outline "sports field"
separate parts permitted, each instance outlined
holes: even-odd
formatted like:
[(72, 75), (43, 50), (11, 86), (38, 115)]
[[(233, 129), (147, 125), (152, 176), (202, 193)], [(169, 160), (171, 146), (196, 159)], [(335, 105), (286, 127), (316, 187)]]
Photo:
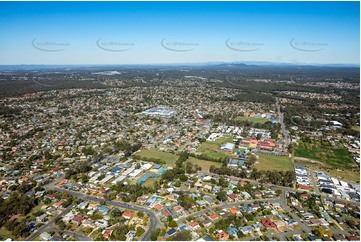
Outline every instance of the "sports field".
[(293, 166), (291, 160), (288, 156), (274, 156), (262, 154), (257, 154), (259, 158), (257, 160), (254, 166), (258, 170), (271, 170), (284, 171), (293, 170)]
[(256, 117), (247, 117), (239, 116), (235, 118), (235, 120), (240, 121), (247, 121), (255, 124), (256, 123), (260, 123), (262, 124), (267, 122), (268, 121), (270, 120), (266, 118)]
[(177, 159), (178, 159), (178, 155), (161, 151), (156, 149), (142, 149), (140, 152), (136, 153), (136, 156), (138, 156), (141, 158), (143, 157), (148, 158), (159, 159), (165, 162), (167, 166), (174, 166)]
[(221, 167), (221, 163), (217, 162), (208, 161), (206, 160), (201, 160), (193, 157), (189, 157), (186, 162), (190, 162), (191, 164), (198, 165), (202, 168), (202, 171), (206, 171), (208, 172), (211, 165), (213, 165), (217, 168)]

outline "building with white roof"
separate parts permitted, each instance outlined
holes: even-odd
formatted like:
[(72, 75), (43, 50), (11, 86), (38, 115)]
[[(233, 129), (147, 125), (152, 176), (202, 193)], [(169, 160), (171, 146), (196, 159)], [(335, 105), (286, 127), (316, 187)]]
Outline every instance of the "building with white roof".
[(123, 181), (126, 177), (127, 176), (121, 175), (120, 176), (116, 178), (116, 179), (111, 182), (111, 183), (115, 185), (116, 184), (119, 182)]

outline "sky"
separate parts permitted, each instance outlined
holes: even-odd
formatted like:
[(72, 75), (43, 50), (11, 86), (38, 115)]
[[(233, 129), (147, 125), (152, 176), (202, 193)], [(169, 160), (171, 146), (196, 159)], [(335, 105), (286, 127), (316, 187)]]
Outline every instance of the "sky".
[(0, 2), (0, 65), (23, 64), (148, 64), (171, 63), (221, 62), (263, 61), (302, 64), (360, 64), (360, 7), (359, 2)]

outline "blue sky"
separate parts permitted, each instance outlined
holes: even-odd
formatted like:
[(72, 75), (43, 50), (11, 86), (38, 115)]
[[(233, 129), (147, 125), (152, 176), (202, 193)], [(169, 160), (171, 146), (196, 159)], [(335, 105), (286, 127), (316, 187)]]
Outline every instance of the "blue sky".
[(0, 2), (0, 64), (140, 64), (206, 62), (221, 61), (262, 61), (296, 63), (343, 64), (359, 64), (360, 43), (359, 2)]

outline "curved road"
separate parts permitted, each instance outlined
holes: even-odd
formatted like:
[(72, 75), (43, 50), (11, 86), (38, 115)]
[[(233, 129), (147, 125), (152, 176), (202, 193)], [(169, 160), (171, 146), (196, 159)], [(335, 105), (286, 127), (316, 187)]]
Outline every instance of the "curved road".
[[(162, 227), (162, 225), (159, 221), (154, 213), (149, 209), (142, 207), (121, 202), (113, 201), (108, 201), (108, 200), (104, 203), (114, 206), (133, 210), (140, 211), (147, 214), (150, 220), (150, 226), (146, 233), (143, 235), (143, 239), (141, 240), (148, 241), (149, 242), (152, 231), (158, 228)], [(94, 196), (86, 195), (79, 192), (77, 192), (66, 189), (55, 187), (47, 187), (48, 190), (53, 190), (61, 192), (66, 192), (75, 197), (80, 199), (93, 201), (95, 202), (99, 202), (104, 201), (104, 199)]]

